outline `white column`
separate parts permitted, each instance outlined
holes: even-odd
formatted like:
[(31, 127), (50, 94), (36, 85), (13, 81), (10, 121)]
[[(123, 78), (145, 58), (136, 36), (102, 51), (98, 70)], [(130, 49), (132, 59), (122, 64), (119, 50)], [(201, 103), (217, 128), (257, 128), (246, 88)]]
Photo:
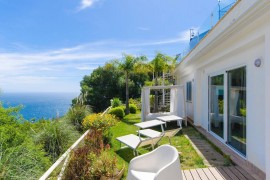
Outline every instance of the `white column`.
[(263, 60), (265, 68), (265, 80), (264, 78), (265, 86), (265, 148), (266, 146), (265, 153), (266, 171), (266, 180), (270, 180), (270, 28), (269, 28), (266, 34), (265, 39), (265, 56)]

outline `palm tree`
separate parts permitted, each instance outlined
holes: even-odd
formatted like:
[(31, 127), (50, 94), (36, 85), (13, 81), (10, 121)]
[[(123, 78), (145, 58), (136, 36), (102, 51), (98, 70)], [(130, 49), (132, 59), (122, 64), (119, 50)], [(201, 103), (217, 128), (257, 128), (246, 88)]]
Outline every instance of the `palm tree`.
[[(155, 57), (150, 63), (151, 66), (153, 71), (154, 76), (155, 86), (158, 86), (158, 78), (160, 73), (162, 73), (162, 85), (164, 85), (165, 77), (164, 79), (165, 72), (172, 71), (173, 71), (174, 68), (176, 63), (176, 59), (173, 58), (169, 56), (165, 55), (161, 53), (157, 53)], [(155, 99), (154, 112), (158, 112), (158, 92), (159, 91), (155, 90)], [(163, 92), (163, 100), (164, 98), (164, 90)], [(164, 104), (164, 101), (163, 102)]]
[(129, 79), (130, 73), (134, 72), (135, 70), (140, 68), (141, 66), (142, 68), (142, 62), (146, 60), (146, 57), (144, 56), (135, 57), (131, 55), (128, 55), (124, 54), (124, 56), (122, 60), (119, 64), (119, 68), (124, 71), (125, 75), (126, 93), (126, 100), (125, 105), (126, 103), (126, 108), (125, 113), (128, 114), (130, 113), (129, 106)]

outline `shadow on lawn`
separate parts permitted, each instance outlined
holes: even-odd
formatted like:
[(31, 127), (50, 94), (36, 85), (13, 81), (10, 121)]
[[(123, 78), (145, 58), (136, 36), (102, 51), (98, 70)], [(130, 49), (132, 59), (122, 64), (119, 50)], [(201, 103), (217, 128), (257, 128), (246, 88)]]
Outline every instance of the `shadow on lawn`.
[(135, 117), (137, 116), (131, 118), (129, 117), (130, 118), (125, 118), (121, 120), (123, 122), (129, 125), (133, 125), (137, 123), (141, 122), (140, 119), (140, 117)]
[(125, 149), (120, 149), (116, 151), (115, 151), (122, 159), (128, 163), (134, 158), (133, 151), (132, 150), (128, 148), (123, 148)]

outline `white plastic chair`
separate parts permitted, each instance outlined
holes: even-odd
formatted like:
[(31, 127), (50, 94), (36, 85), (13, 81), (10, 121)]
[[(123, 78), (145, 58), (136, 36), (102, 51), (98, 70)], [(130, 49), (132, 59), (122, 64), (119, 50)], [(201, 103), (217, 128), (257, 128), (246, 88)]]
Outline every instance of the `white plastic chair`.
[(127, 180), (182, 180), (182, 174), (180, 165), (179, 156), (177, 149), (175, 147), (168, 145), (163, 145), (154, 150), (153, 151), (143, 155), (133, 158), (130, 163), (129, 168)]

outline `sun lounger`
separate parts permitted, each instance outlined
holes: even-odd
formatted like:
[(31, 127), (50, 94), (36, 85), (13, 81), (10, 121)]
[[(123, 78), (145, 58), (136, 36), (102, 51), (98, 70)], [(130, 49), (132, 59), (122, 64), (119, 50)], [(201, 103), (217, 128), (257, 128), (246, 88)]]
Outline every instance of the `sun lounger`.
[(164, 133), (150, 129), (146, 129), (138, 131), (140, 134), (148, 137), (153, 138), (161, 136), (163, 133), (163, 137), (168, 137), (170, 145), (171, 143), (171, 137), (175, 136), (182, 128), (181, 127), (179, 128), (165, 131)]
[(151, 138), (147, 138), (145, 139), (140, 137), (133, 134), (128, 134), (130, 135), (127, 135), (115, 138), (122, 144), (122, 143), (124, 144), (133, 150), (134, 154), (134, 155), (138, 155), (138, 153), (137, 149), (140, 147), (146, 146), (147, 145), (151, 145), (151, 146), (153, 150), (155, 146), (160, 140), (163, 136), (163, 134), (157, 137)]

